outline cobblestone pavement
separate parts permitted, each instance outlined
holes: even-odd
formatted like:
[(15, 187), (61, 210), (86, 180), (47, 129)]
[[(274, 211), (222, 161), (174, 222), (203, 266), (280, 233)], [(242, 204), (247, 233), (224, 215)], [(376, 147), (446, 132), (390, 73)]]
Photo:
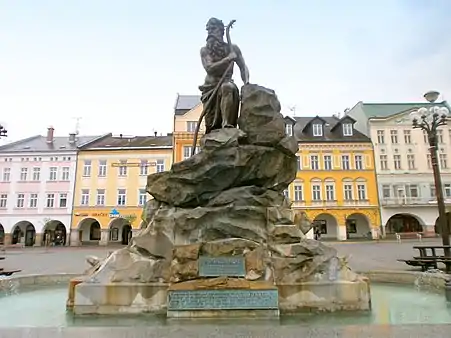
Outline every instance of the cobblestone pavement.
[[(6, 259), (0, 262), (6, 269), (19, 269), (23, 271), (19, 274), (41, 274), (64, 273), (82, 273), (88, 266), (84, 258), (89, 255), (94, 255), (101, 258), (106, 256), (109, 251), (114, 251), (118, 247), (86, 247), (38, 248), (13, 248), (5, 250)], [(414, 254), (412, 247), (419, 244), (435, 244), (440, 245), (440, 239), (428, 239), (420, 243), (417, 241), (411, 240), (400, 243), (384, 241), (378, 242), (328, 242), (324, 244), (334, 246), (342, 256), (348, 256), (351, 268), (358, 271), (379, 270), (407, 270), (412, 269), (405, 264), (397, 261), (397, 259), (402, 258), (406, 259), (411, 258)]]

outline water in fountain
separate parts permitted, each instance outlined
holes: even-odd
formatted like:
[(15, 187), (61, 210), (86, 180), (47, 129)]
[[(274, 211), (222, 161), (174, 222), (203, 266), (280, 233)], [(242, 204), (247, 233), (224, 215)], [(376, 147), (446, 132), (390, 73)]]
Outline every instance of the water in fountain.
[(0, 277), (0, 294), (7, 296), (18, 294), (19, 290), (19, 282), (13, 279), (7, 277), (1, 276)]

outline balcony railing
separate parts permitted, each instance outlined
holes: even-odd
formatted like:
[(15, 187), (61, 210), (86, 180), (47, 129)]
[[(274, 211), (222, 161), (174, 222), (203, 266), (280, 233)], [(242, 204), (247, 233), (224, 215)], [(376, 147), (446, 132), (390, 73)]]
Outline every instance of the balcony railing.
[[(406, 206), (412, 206), (419, 205), (423, 206), (432, 205), (436, 205), (438, 201), (434, 198), (430, 197), (396, 197), (394, 198), (381, 198), (380, 203), (383, 206), (389, 207)], [(447, 204), (451, 204), (451, 198), (445, 198), (445, 203)]]

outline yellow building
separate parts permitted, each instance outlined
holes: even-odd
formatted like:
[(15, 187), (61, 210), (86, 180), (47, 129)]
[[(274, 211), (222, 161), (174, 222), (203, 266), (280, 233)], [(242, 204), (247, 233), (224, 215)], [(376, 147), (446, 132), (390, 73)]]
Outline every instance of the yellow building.
[(321, 232), (321, 238), (332, 238), (342, 240), (369, 237), (376, 238), (379, 234), (380, 218), (377, 183), (374, 162), (373, 146), (371, 140), (354, 128), (355, 120), (346, 115), (342, 118), (333, 117), (285, 117), (287, 134), (295, 136), (299, 144), (297, 177), (286, 192), (293, 203), (293, 208), (305, 211), (310, 220), (314, 220), (316, 226)]
[[(304, 211), (322, 233), (321, 238), (327, 238), (343, 240), (355, 238), (375, 238), (379, 236), (380, 216), (377, 184), (372, 141), (354, 128), (355, 121), (349, 115), (342, 118), (332, 117), (286, 117), (286, 133), (297, 138), (299, 146), (297, 178), (289, 187), (285, 193), (293, 203), (293, 208)], [(177, 162), (190, 157), (194, 131), (202, 109), (199, 96), (178, 95), (174, 111), (174, 123), (173, 140), (174, 148), (173, 161)], [(199, 140), (204, 130), (204, 125), (200, 126)]]
[[(194, 134), (198, 121), (200, 115), (202, 111), (202, 105), (200, 101), (200, 96), (190, 95), (177, 95), (176, 103), (174, 109), (173, 149), (173, 162), (175, 163), (181, 161), (190, 157), (192, 148)], [(199, 132), (198, 139), (198, 143), (205, 130), (205, 126), (202, 121)]]
[(116, 137), (109, 134), (101, 138), (80, 147), (78, 155), (74, 199), (74, 205), (71, 226), (71, 245), (90, 244), (88, 243), (105, 245), (112, 242), (116, 243), (127, 244), (133, 233), (140, 230), (142, 209), (149, 196), (145, 190), (147, 174), (168, 170), (172, 163), (172, 135), (162, 136), (145, 136), (129, 137), (121, 135)]

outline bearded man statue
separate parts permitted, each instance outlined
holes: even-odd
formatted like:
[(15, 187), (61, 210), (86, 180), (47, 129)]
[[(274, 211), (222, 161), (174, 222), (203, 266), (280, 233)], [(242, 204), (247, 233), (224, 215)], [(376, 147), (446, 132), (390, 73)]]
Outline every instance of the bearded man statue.
[[(204, 68), (207, 73), (204, 84), (198, 87), (202, 93), (201, 101), (206, 109), (205, 114), (205, 133), (209, 133), (214, 130), (224, 128), (235, 128), (237, 124), (240, 99), (239, 91), (232, 78), (233, 74), (233, 66), (229, 67), (230, 63), (236, 63), (240, 70), (242, 80), (245, 84), (249, 84), (249, 72), (239, 47), (233, 44), (230, 45), (224, 41), (224, 36), (225, 28), (223, 22), (215, 17), (208, 20), (206, 27), (208, 34), (205, 46), (201, 48), (201, 60)], [(224, 75), (224, 80), (218, 89), (215, 95), (217, 97), (212, 97), (216, 87), (220, 82)], [(210, 100), (214, 100), (206, 108), (206, 102)]]

